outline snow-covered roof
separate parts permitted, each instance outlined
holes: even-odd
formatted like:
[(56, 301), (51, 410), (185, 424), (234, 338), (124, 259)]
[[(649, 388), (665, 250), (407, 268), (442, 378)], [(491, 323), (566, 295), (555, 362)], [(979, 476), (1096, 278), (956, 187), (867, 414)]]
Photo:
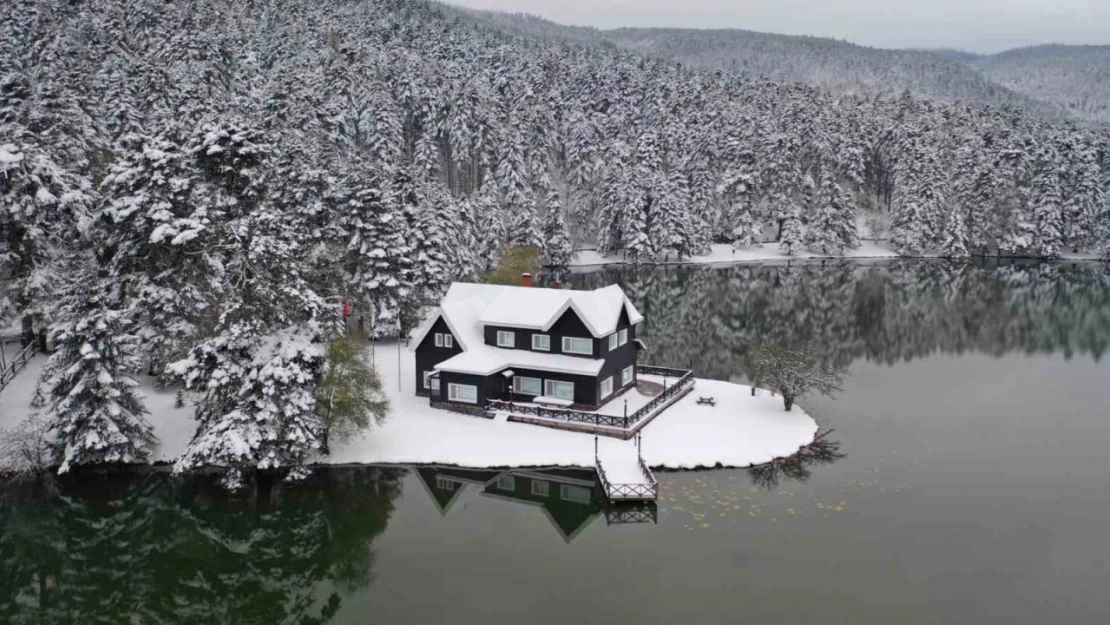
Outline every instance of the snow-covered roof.
[(478, 319), (484, 325), (504, 326), (546, 331), (569, 309), (574, 310), (596, 339), (612, 333), (616, 328), (622, 307), (627, 310), (632, 325), (644, 320), (618, 285), (611, 285), (600, 289), (585, 291), (523, 287), (497, 287), (497, 294)]
[(508, 367), (528, 368), (582, 375), (598, 375), (603, 364), (603, 360), (532, 351), (524, 349), (506, 349), (484, 344), (484, 326), (493, 325), (547, 331), (568, 310), (574, 310), (596, 339), (614, 332), (623, 308), (634, 325), (644, 319), (617, 285), (587, 291), (463, 283), (453, 283), (436, 311), (431, 314), (413, 336), (412, 344), (414, 348), (422, 342), (438, 319), (443, 318), (463, 352), (437, 365), (436, 370), (483, 375), (489, 375)]

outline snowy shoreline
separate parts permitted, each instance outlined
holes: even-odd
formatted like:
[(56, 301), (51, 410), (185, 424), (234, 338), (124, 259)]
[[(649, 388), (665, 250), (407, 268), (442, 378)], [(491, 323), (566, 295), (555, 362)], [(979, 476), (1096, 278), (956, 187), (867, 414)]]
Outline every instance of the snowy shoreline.
[[(734, 248), (729, 244), (712, 244), (709, 254), (670, 260), (643, 262), (638, 264), (645, 266), (699, 265), (706, 266), (767, 263), (774, 264), (795, 261), (828, 260), (879, 261), (902, 259), (937, 259), (943, 257), (937, 253), (924, 253), (912, 256), (900, 256), (880, 241), (867, 240), (862, 242), (859, 248), (847, 251), (842, 255), (816, 254), (806, 250), (790, 256), (782, 252), (777, 242), (769, 242), (758, 248)], [(632, 265), (636, 263), (622, 258), (619, 253), (607, 256), (602, 255), (596, 250), (579, 250), (568, 267), (573, 270), (589, 269), (602, 267)], [(1105, 262), (1098, 254), (1075, 254), (1067, 253), (1056, 259), (1048, 259), (1019, 256), (992, 256), (971, 258), (996, 258), (1010, 260), (1033, 260), (1045, 262), (1078, 261)]]
[[(484, 419), (430, 408), (427, 399), (414, 394), (414, 361), (411, 352), (401, 347), (401, 370), (398, 366), (397, 341), (385, 341), (375, 344), (376, 363), (392, 407), (384, 424), (348, 441), (334, 443), (330, 456), (310, 458), (310, 464), (322, 466), (381, 465), (450, 465), (473, 468), (594, 467), (595, 436), (508, 421), (503, 417)], [(654, 469), (681, 470), (749, 467), (792, 455), (814, 440), (818, 424), (800, 408), (785, 412), (780, 399), (764, 391), (753, 397), (749, 386), (698, 378), (695, 389), (657, 417), (642, 430), (642, 451), (645, 462)], [(149, 379), (142, 380), (151, 423), (161, 443), (153, 454), (153, 463), (170, 462), (183, 452), (194, 430), (191, 406), (175, 407), (176, 390), (153, 388)], [(40, 356), (0, 396), (0, 428), (13, 428), (28, 415), (37, 377), (46, 359)], [(635, 442), (602, 437), (596, 442), (601, 458), (634, 454)], [(717, 407), (698, 406), (698, 396), (716, 396)]]

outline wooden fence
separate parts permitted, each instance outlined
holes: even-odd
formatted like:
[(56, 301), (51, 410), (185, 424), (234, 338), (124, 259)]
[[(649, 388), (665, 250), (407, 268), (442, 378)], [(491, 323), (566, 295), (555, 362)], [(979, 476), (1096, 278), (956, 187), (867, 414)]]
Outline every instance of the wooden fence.
[(8, 363), (0, 363), (0, 390), (3, 390), (28, 363), (38, 350), (37, 342), (33, 342), (28, 345)]
[(665, 390), (643, 406), (631, 414), (622, 416), (605, 415), (597, 412), (587, 412), (565, 409), (551, 408), (543, 406), (524, 405), (501, 400), (488, 400), (486, 408), (491, 411), (503, 411), (511, 413), (572, 422), (627, 429), (632, 427), (658, 407), (685, 389), (693, 380), (693, 371), (689, 370), (641, 365), (636, 365), (637, 374), (656, 375), (676, 378), (674, 383), (666, 386)]

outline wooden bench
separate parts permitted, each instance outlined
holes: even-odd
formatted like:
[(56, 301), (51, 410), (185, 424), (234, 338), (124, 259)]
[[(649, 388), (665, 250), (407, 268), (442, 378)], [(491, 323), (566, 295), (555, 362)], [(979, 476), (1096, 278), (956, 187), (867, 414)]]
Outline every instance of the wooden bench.
[(699, 405), (705, 405), (716, 406), (716, 401), (714, 397), (699, 397), (696, 403)]
[(563, 407), (568, 407), (572, 406), (574, 402), (571, 400), (562, 399), (553, 397), (542, 396), (538, 396), (533, 399), (533, 403), (543, 405), (547, 405)]

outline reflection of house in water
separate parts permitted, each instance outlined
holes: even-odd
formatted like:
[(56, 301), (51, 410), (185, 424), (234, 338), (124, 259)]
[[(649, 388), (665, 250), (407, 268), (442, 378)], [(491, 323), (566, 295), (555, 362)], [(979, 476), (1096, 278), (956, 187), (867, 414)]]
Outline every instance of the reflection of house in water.
[[(594, 470), (553, 468), (547, 469), (475, 470), (446, 467), (420, 467), (415, 470), (443, 516), (458, 502), (476, 493), (480, 496), (517, 502), (540, 508), (566, 542), (570, 542), (588, 526), (603, 511), (601, 491)], [(639, 522), (654, 522), (655, 518), (653, 513), (649, 518)]]
[(452, 467), (417, 467), (415, 471), (442, 515), (446, 516), (449, 511), (470, 487), (480, 491), (488, 483), (503, 472), (498, 470), (489, 470), (467, 469)]

